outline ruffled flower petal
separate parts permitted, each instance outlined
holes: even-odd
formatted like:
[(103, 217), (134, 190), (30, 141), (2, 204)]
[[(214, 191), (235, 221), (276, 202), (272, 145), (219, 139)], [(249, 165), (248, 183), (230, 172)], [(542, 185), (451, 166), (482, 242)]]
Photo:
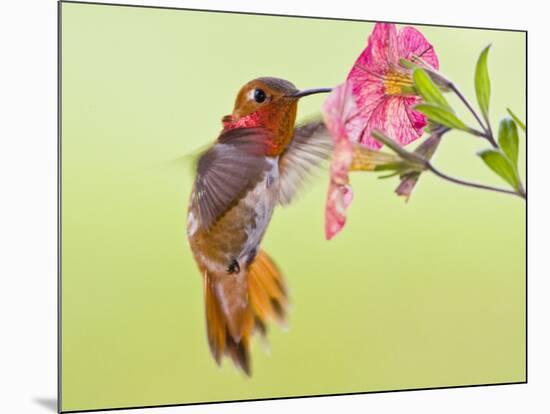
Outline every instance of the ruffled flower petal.
[(333, 159), (331, 165), (331, 178), (327, 195), (325, 215), (325, 231), (326, 239), (329, 240), (335, 235), (344, 227), (346, 220), (346, 211), (351, 203), (353, 197), (353, 193), (349, 182), (348, 171), (352, 158), (352, 145), (347, 141), (342, 141), (334, 148)]
[(349, 182), (348, 172), (352, 159), (352, 147), (347, 130), (349, 120), (357, 115), (357, 107), (353, 98), (350, 84), (346, 82), (333, 90), (323, 105), (323, 111), (324, 121), (334, 141), (334, 148), (331, 162), (330, 175), (330, 182), (327, 197), (325, 215), (325, 230), (326, 238), (330, 239), (343, 228), (346, 218), (346, 209), (350, 205), (353, 195)]
[(407, 145), (418, 138), (422, 135), (424, 126), (428, 123), (425, 116), (411, 109), (420, 99), (412, 96), (410, 97), (390, 97), (385, 100), (385, 103), (377, 114), (377, 119), (373, 120), (374, 128), (379, 127), (381, 132), (391, 137), (395, 137), (396, 140), (403, 145)]
[(348, 76), (348, 79), (353, 78), (361, 68), (367, 68), (372, 74), (381, 75), (388, 71), (394, 65), (398, 64), (399, 60), (399, 56), (398, 33), (395, 24), (381, 23), (377, 23), (368, 39), (367, 46), (365, 50), (360, 54), (356, 61), (352, 70)]
[[(403, 145), (408, 144), (421, 136), (427, 123), (427, 117), (413, 109), (421, 98), (411, 94), (409, 86), (413, 86), (411, 70), (400, 65), (400, 59), (412, 60), (419, 65), (427, 65), (438, 70), (439, 63), (433, 47), (417, 29), (406, 27), (398, 31), (394, 24), (377, 23), (369, 37), (367, 46), (357, 59), (347, 78), (346, 82), (334, 89), (327, 99), (323, 107), (324, 121), (334, 141), (334, 150), (331, 165), (331, 173), (325, 212), (325, 231), (327, 239), (331, 238), (343, 228), (346, 220), (346, 211), (352, 199), (353, 195), (349, 182), (348, 172), (353, 158), (353, 145), (358, 143), (372, 150), (379, 150), (383, 145), (371, 136), (373, 131), (377, 130), (393, 138)], [(405, 195), (409, 195), (417, 180), (412, 179), (402, 184), (398, 190)]]
[(348, 128), (347, 123), (358, 114), (358, 109), (353, 96), (351, 85), (346, 82), (334, 88), (325, 101), (322, 108), (324, 121), (335, 144), (341, 141), (349, 141)]
[(426, 117), (412, 108), (419, 101), (418, 97), (396, 92), (409, 82), (412, 86), (411, 71), (400, 66), (399, 61), (402, 58), (410, 60), (420, 58), (422, 63), (438, 69), (439, 63), (433, 47), (417, 29), (410, 27), (405, 27), (398, 32), (395, 24), (377, 23), (369, 38), (367, 47), (358, 58), (348, 76), (359, 112), (357, 116), (350, 120), (348, 127), (349, 138), (353, 141), (359, 142), (371, 149), (379, 149), (382, 145), (371, 136), (373, 131), (377, 130), (390, 136), (405, 145), (420, 137), (427, 122)]
[(418, 30), (410, 26), (406, 26), (399, 32), (397, 41), (400, 59), (401, 58), (408, 60), (413, 60), (414, 57), (418, 57), (423, 62), (437, 70), (439, 69), (439, 62), (433, 46), (426, 39)]

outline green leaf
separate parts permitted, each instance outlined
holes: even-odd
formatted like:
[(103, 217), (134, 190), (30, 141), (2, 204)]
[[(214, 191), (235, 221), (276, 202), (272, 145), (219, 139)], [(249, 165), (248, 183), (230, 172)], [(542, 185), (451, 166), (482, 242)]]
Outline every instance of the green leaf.
[(435, 104), (449, 110), (451, 110), (450, 106), (441, 92), (437, 86), (426, 72), (426, 71), (420, 68), (416, 68), (413, 73), (413, 79), (415, 83), (415, 87), (422, 97), (425, 102)]
[(486, 121), (488, 122), (489, 105), (491, 90), (490, 82), (487, 64), (488, 53), (491, 45), (488, 45), (481, 53), (478, 59), (475, 72), (475, 85), (477, 100), (481, 111)]
[(395, 162), (386, 164), (380, 165), (378, 165), (374, 167), (374, 171), (388, 171), (386, 170), (398, 171), (402, 169), (403, 167), (403, 162)]
[(396, 141), (389, 137), (383, 134), (376, 130), (372, 132), (372, 136), (378, 141), (387, 146), (399, 155), (403, 157), (404, 159), (408, 155), (408, 151), (407, 151), (399, 145)]
[(410, 61), (403, 58), (400, 58), (399, 62), (400, 66), (401, 66), (407, 69), (414, 69), (418, 66)]
[(389, 174), (383, 175), (376, 177), (379, 179), (386, 179), (399, 175), (400, 173), (399, 171), (395, 171)]
[(482, 151), (478, 154), (483, 160), (488, 167), (513, 187), (517, 191), (519, 191), (521, 186), (516, 170), (507, 157), (498, 150), (490, 149)]
[(400, 157), (404, 160), (400, 165), (405, 165), (409, 169), (420, 170), (424, 169), (423, 158), (418, 155), (419, 154), (412, 153), (401, 147), (401, 145), (391, 138), (386, 136), (378, 131), (376, 130), (372, 132), (372, 136), (377, 140), (391, 149)]
[(432, 121), (444, 126), (457, 129), (466, 131), (470, 131), (470, 128), (465, 125), (456, 115), (449, 110), (440, 106), (428, 103), (423, 104), (417, 104), (414, 109), (424, 114)]
[(523, 131), (524, 132), (526, 132), (526, 127), (524, 123), (512, 112), (510, 108), (507, 108), (507, 111), (517, 124)]
[(498, 136), (498, 141), (499, 145), (510, 160), (515, 168), (517, 168), (517, 164), (519, 147), (519, 143), (518, 132), (516, 124), (511, 118), (504, 118), (500, 124)]
[(401, 94), (404, 95), (418, 95), (418, 92), (415, 87), (411, 85), (411, 86), (408, 85), (406, 86), (401, 87)]

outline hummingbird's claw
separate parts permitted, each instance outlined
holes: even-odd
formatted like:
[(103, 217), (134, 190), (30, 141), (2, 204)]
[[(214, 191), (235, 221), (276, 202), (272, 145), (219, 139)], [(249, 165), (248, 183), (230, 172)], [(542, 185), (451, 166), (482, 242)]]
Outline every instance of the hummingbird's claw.
[(229, 274), (239, 273), (240, 271), (240, 266), (237, 260), (235, 259), (233, 259), (233, 260), (228, 267), (227, 272)]

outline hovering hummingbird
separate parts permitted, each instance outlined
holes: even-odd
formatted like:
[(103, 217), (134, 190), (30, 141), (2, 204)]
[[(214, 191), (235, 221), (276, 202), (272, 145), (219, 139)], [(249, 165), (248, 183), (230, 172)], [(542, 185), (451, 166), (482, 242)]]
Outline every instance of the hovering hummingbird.
[(218, 365), (224, 354), (232, 358), (234, 364), (250, 376), (249, 348), (251, 336), (256, 332), (266, 335), (266, 322), (273, 321), (284, 322), (287, 303), (287, 292), (284, 280), (277, 266), (259, 246), (272, 216), (275, 205), (287, 205), (301, 187), (310, 171), (328, 157), (332, 149), (332, 142), (321, 120), (295, 127), (298, 100), (307, 95), (329, 92), (329, 87), (299, 91), (293, 84), (285, 80), (271, 77), (261, 77), (247, 83), (240, 90), (236, 98), (233, 113), (222, 118), (223, 129), (214, 143), (199, 158), (188, 212), (187, 235), (193, 254), (203, 278), (207, 334), (211, 352)]

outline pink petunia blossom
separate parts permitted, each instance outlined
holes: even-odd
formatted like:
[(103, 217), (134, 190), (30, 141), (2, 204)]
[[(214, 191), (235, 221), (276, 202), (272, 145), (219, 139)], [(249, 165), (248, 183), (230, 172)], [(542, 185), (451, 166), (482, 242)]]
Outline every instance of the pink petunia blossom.
[(350, 118), (357, 114), (357, 108), (351, 93), (351, 87), (347, 82), (334, 89), (325, 102), (323, 107), (324, 121), (334, 141), (334, 146), (330, 170), (330, 180), (326, 204), (325, 234), (327, 239), (331, 238), (343, 228), (346, 220), (346, 210), (353, 198), (353, 193), (349, 184), (348, 172), (352, 161), (352, 144), (347, 135), (346, 128)]
[(410, 27), (405, 27), (399, 31), (394, 24), (377, 23), (368, 40), (368, 45), (358, 58), (346, 79), (352, 86), (352, 93), (356, 101), (359, 114), (348, 127), (350, 138), (364, 144), (371, 149), (377, 149), (383, 146), (370, 135), (374, 130), (378, 130), (405, 145), (420, 137), (427, 122), (426, 116), (412, 109), (422, 98), (410, 93), (413, 85), (412, 70), (402, 66), (399, 61), (403, 59), (438, 70), (439, 63), (433, 47), (417, 29)]
[(421, 136), (427, 123), (427, 118), (412, 108), (422, 99), (414, 93), (412, 75), (412, 70), (401, 65), (399, 60), (404, 59), (417, 65), (439, 69), (439, 63), (433, 47), (417, 29), (410, 27), (403, 27), (399, 32), (394, 24), (377, 23), (370, 36), (366, 48), (357, 59), (347, 78), (346, 82), (335, 89), (327, 99), (323, 107), (324, 118), (335, 145), (331, 168), (331, 179), (327, 196), (325, 230), (327, 239), (331, 238), (342, 229), (345, 223), (345, 211), (351, 202), (352, 194), (349, 184), (348, 171), (352, 161), (352, 143), (358, 144), (377, 151), (383, 145), (371, 136), (372, 132), (376, 130), (382, 132), (403, 145), (408, 144)]

